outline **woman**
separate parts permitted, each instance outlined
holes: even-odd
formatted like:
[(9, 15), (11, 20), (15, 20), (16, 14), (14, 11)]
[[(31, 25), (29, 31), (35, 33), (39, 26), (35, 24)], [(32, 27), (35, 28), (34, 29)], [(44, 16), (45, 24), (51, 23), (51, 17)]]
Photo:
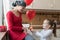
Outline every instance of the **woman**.
[[(39, 39), (41, 40), (51, 40), (52, 34), (53, 33), (56, 38), (56, 26), (55, 22), (52, 21), (48, 19), (45, 19), (43, 23), (43, 30), (40, 32), (36, 31), (38, 32), (34, 32), (35, 35), (41, 38)], [(30, 30), (33, 32), (33, 29)], [(50, 28), (54, 27), (53, 28), (53, 29)]]
[[(24, 27), (23, 29), (22, 22), (22, 13), (26, 6), (26, 3), (23, 1), (14, 1), (16, 2), (12, 3), (12, 5), (14, 8), (8, 12), (6, 16), (7, 16), (7, 19), (9, 31), (9, 36), (10, 40), (24, 40), (24, 38), (26, 38), (25, 40), (27, 40), (27, 33), (26, 32)], [(28, 37), (34, 39), (30, 36), (28, 36)]]

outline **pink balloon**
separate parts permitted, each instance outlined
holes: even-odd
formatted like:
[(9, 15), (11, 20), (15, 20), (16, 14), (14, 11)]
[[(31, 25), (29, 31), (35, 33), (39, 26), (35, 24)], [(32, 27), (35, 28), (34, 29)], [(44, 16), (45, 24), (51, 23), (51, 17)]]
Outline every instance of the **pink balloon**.
[(27, 18), (30, 20), (31, 20), (35, 17), (36, 13), (36, 11), (34, 10), (28, 10), (26, 13)]

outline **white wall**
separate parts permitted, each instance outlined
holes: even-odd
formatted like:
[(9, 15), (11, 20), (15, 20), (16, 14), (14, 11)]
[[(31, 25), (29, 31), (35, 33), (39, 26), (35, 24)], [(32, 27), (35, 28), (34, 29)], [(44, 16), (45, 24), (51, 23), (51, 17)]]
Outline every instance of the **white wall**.
[(60, 0), (34, 0), (32, 4), (33, 5), (31, 5), (28, 7), (26, 8), (37, 9), (51, 9), (56, 10), (60, 10)]
[(0, 25), (2, 25), (2, 0), (0, 0)]
[[(51, 9), (60, 10), (60, 6), (59, 3), (60, 5), (60, 0), (33, 0), (32, 4), (26, 7), (28, 9)], [(10, 10), (12, 7), (12, 3), (17, 0), (9, 0)], [(6, 1), (8, 0), (4, 0)]]
[[(4, 16), (5, 20), (4, 18), (4, 23), (7, 27), (8, 26), (7, 23), (6, 15), (7, 13), (10, 9), (10, 7), (9, 0), (3, 0), (3, 4), (4, 12)], [(8, 30), (8, 27), (7, 28)]]
[(55, 0), (54, 3), (54, 9), (60, 10), (60, 0)]
[(33, 8), (36, 9), (52, 9), (53, 5), (53, 0), (34, 0), (33, 4)]

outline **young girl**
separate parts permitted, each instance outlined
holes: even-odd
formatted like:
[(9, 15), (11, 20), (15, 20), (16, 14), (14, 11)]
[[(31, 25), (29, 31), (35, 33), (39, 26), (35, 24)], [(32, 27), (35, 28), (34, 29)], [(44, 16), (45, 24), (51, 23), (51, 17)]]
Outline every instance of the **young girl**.
[[(52, 21), (48, 19), (45, 19), (43, 23), (43, 30), (40, 32), (36, 31), (38, 32), (34, 32), (31, 28), (31, 30), (36, 36), (40, 37), (40, 40), (51, 40), (52, 34), (53, 33), (56, 38), (56, 26), (55, 22)], [(52, 28), (54, 29), (51, 29)]]

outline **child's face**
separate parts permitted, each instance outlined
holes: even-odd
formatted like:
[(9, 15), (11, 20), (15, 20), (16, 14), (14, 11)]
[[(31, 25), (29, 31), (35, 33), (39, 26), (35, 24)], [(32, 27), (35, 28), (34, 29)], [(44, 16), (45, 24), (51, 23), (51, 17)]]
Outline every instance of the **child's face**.
[(43, 25), (44, 30), (45, 29), (50, 28), (49, 21), (48, 20), (44, 20)]

